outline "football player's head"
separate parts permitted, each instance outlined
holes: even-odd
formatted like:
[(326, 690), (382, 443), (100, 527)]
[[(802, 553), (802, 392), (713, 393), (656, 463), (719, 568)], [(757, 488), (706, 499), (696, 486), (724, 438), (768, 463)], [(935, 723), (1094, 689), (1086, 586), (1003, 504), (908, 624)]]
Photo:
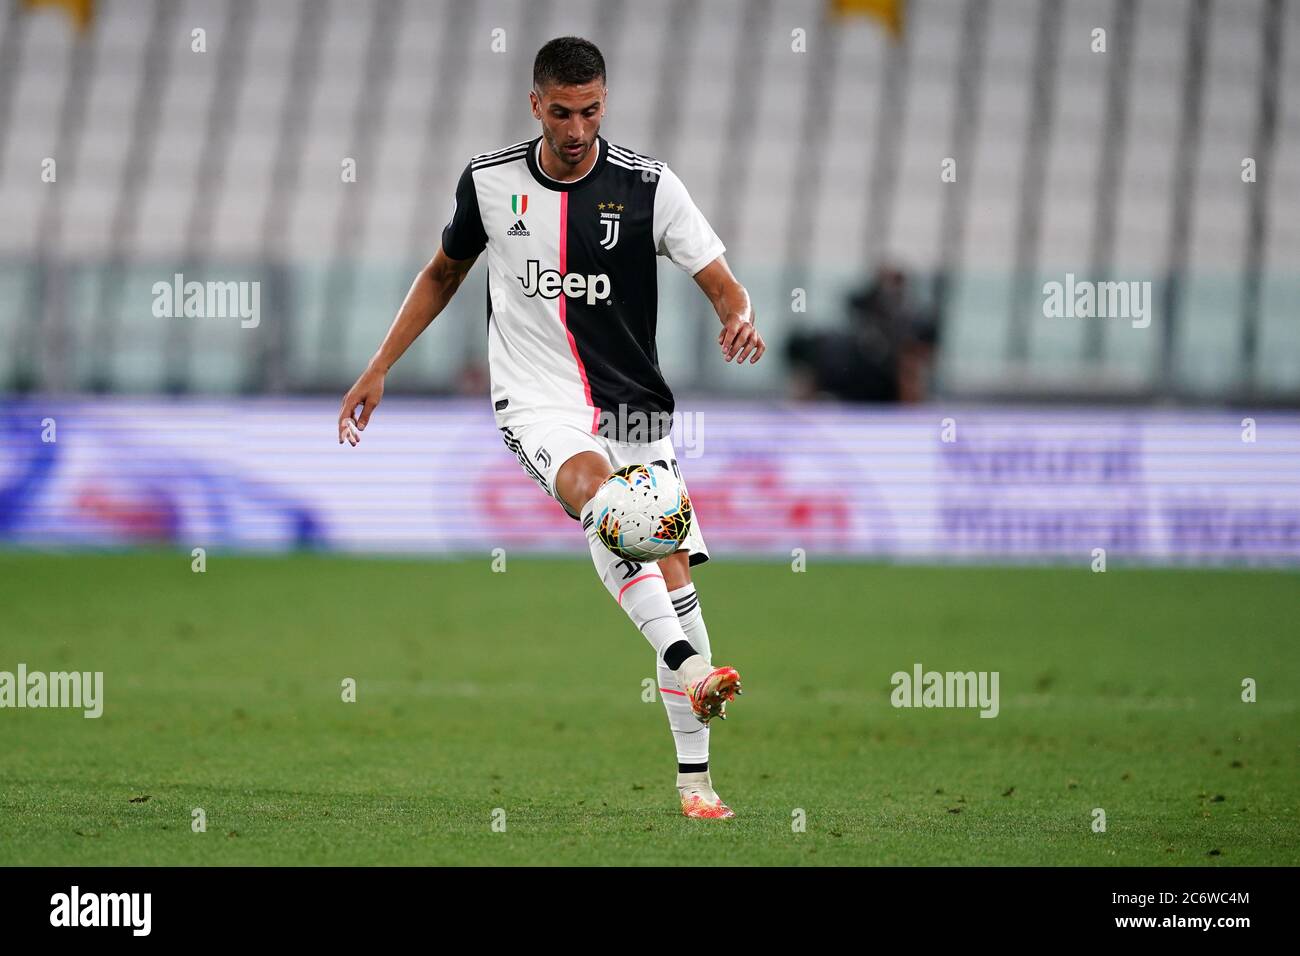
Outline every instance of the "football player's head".
[(534, 117), (541, 122), (543, 138), (554, 157), (569, 168), (576, 167), (586, 159), (596, 140), (605, 110), (607, 92), (604, 60), (598, 48), (590, 41), (577, 37), (560, 37), (549, 41), (539, 50), (535, 58), (530, 101)]

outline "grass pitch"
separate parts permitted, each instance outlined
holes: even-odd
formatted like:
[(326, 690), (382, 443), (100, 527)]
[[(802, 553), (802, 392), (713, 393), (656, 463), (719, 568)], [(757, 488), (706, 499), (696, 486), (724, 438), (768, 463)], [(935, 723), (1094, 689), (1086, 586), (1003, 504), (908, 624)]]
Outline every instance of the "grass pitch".
[[(105, 712), (97, 721), (70, 710), (0, 709), (0, 865), (338, 864), (670, 864), (707, 857), (733, 864), (1300, 864), (1300, 688), (1296, 664), (1300, 578), (1290, 573), (901, 567), (813, 562), (804, 574), (780, 564), (710, 563), (695, 575), (717, 660), (740, 668), (747, 691), (713, 733), (714, 783), (739, 816), (729, 823), (681, 819), (676, 802), (674, 753), (661, 703), (642, 701), (642, 679), (654, 677), (650, 650), (582, 561), (510, 558), (507, 573), (492, 573), (489, 560), (419, 561), (209, 556), (206, 574), (191, 573), (188, 554), (48, 556), (0, 554), (0, 669), (104, 671)], [(928, 669), (1000, 672), (1000, 716), (982, 720), (974, 710), (894, 709), (889, 676), (918, 662)], [(1258, 681), (1258, 702), (1241, 702), (1244, 677)], [(341, 683), (356, 679), (357, 702), (342, 702)], [(1093, 832), (1094, 807), (1106, 811), (1106, 832)], [(207, 832), (192, 832), (194, 809), (205, 812)], [(806, 833), (791, 830), (797, 809), (806, 814)], [(497, 809), (504, 811), (504, 833), (491, 827)]]

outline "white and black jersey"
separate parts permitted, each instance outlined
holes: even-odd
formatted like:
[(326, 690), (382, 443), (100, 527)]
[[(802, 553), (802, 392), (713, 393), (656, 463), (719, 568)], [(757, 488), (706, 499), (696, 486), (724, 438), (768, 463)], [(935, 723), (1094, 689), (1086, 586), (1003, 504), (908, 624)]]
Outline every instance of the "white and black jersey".
[(494, 406), (498, 428), (547, 421), (573, 424), (595, 434), (622, 441), (626, 421), (659, 422), (665, 426), (631, 440), (653, 440), (665, 433), (675, 400), (659, 369), (656, 345), (657, 286), (656, 255), (664, 255), (692, 276), (724, 252), (724, 247), (677, 177), (665, 164), (597, 138), (595, 164), (583, 178), (572, 182), (554, 181), (539, 168), (541, 137), (473, 158), (459, 179), (451, 220), (442, 233), (445, 255), (461, 261), (487, 251), (489, 362)]

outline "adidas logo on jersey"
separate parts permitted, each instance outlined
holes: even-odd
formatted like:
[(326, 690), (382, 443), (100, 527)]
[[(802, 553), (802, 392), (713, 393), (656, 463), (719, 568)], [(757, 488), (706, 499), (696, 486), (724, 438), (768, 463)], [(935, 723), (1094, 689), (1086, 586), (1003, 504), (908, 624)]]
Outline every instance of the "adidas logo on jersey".
[(520, 218), (507, 232), (507, 236), (521, 236), (525, 237), (530, 236), (530, 232)]
[(547, 299), (556, 299), (561, 293), (572, 299), (585, 298), (589, 305), (598, 300), (607, 300), (610, 292), (610, 280), (607, 274), (590, 275), (571, 272), (563, 274), (554, 269), (540, 270), (540, 262), (530, 258), (527, 265), (527, 276), (517, 276), (523, 285), (523, 292), (529, 297), (539, 295)]

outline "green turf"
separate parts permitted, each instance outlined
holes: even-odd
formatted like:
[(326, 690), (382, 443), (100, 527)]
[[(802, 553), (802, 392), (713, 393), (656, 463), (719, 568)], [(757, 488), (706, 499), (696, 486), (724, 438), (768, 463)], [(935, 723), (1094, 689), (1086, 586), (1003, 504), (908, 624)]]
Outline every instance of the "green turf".
[[(1300, 864), (1298, 576), (1282, 573), (1121, 570), (918, 568), (812, 562), (804, 574), (780, 564), (713, 563), (696, 574), (717, 660), (740, 667), (747, 692), (713, 734), (714, 783), (740, 816), (732, 822), (687, 821), (677, 814), (672, 744), (660, 702), (642, 702), (642, 679), (653, 676), (651, 651), (582, 562), (510, 559), (507, 573), (492, 573), (489, 559), (454, 562), (209, 556), (207, 573), (192, 574), (188, 555), (0, 556), (0, 670), (103, 670), (106, 712), (96, 721), (66, 710), (0, 710), (0, 864), (661, 864), (705, 860), (742, 864)], [(889, 675), (918, 661), (933, 669), (1000, 671), (1001, 716), (981, 720), (974, 711), (893, 709)], [(1241, 678), (1258, 680), (1258, 703), (1240, 701)], [(358, 680), (357, 703), (340, 701), (344, 677)], [(204, 808), (208, 832), (191, 832), (191, 810)], [(1093, 807), (1106, 810), (1107, 832), (1091, 831)], [(791, 832), (795, 808), (806, 812), (807, 832)], [(493, 809), (505, 810), (506, 832), (492, 831)]]

